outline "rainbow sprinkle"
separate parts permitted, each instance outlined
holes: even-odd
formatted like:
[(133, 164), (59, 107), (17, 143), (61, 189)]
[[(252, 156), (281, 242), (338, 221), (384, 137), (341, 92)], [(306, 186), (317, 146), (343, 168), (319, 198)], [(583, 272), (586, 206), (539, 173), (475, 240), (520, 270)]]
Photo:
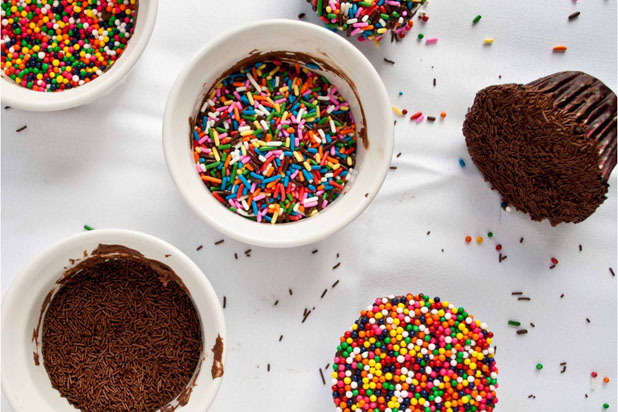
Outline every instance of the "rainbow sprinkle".
[[(306, 0), (312, 5), (313, 9), (327, 27), (333, 30), (345, 31), (348, 36), (357, 37), (359, 41), (373, 40), (379, 42), (388, 31), (392, 32), (394, 40), (403, 39), (413, 26), (411, 19), (426, 0), (350, 0), (346, 1), (334, 0)], [(427, 16), (422, 20), (427, 21)]]
[(133, 32), (137, 9), (137, 0), (52, 0), (48, 1), (14, 0), (3, 1), (1, 10), (2, 20), (2, 46), (1, 61), (2, 75), (11, 79), (19, 85), (32, 90), (49, 92), (66, 90), (83, 85), (95, 79), (112, 66), (124, 51)]
[(447, 302), (421, 294), (417, 295), (408, 294), (404, 297), (377, 298), (373, 305), (360, 313), (360, 317), (341, 339), (333, 363), (333, 400), (339, 412), (361, 411), (403, 411), (418, 412), (449, 411), (492, 411), (498, 401), (496, 394), (498, 370), (495, 363), (494, 350), (491, 346), (493, 333), (488, 331), (485, 325), (476, 320), (462, 308), (457, 308)]
[(214, 197), (232, 211), (252, 220), (273, 224), (299, 220), (316, 214), (337, 198), (352, 175), (356, 154), (356, 127), (349, 104), (327, 78), (314, 72), (319, 67), (313, 63), (300, 64), (273, 60), (249, 65), (227, 76), (209, 92), (200, 110), (199, 118), (193, 128), (191, 141), (198, 173)]

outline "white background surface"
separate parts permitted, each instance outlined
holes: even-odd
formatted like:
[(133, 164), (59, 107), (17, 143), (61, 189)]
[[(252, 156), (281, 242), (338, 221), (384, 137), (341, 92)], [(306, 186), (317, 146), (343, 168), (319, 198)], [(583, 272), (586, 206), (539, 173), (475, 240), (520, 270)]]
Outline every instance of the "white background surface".
[[(552, 227), (519, 213), (501, 211), (499, 196), (490, 190), (468, 157), (461, 129), (465, 113), (478, 89), (501, 82), (526, 82), (560, 70), (582, 70), (596, 76), (616, 91), (616, 4), (615, 0), (497, 2), (488, 0), (471, 2), (433, 1), (425, 9), (431, 18), (424, 26), (415, 18), (415, 27), (404, 43), (359, 46), (379, 71), (396, 106), (436, 116), (446, 110), (445, 121), (417, 124), (401, 118), (396, 126), (395, 153), (402, 152), (376, 200), (360, 218), (338, 234), (318, 244), (290, 250), (268, 250), (254, 247), (249, 259), (242, 252), (250, 247), (227, 239), (221, 246), (212, 245), (222, 237), (196, 218), (183, 203), (168, 174), (161, 147), (161, 119), (168, 91), (182, 66), (208, 38), (236, 24), (267, 18), (293, 18), (306, 11), (308, 21), (317, 22), (304, 0), (175, 1), (162, 0), (152, 40), (127, 82), (111, 94), (85, 107), (54, 113), (33, 113), (2, 109), (2, 295), (27, 261), (49, 245), (90, 225), (99, 228), (121, 227), (143, 231), (167, 240), (188, 254), (203, 269), (220, 296), (227, 295), (228, 359), (224, 381), (212, 411), (334, 411), (329, 384), (323, 386), (317, 369), (331, 361), (340, 335), (350, 326), (360, 310), (378, 296), (421, 291), (466, 308), (495, 332), (499, 373), (498, 411), (601, 411), (605, 401), (616, 411), (616, 282), (607, 268), (616, 268), (616, 172), (612, 176), (607, 200), (591, 218), (581, 224)], [(510, 318), (537, 325), (521, 337), (506, 324)], [(496, 235), (481, 246), (464, 244), (464, 236), (485, 235), (489, 229)], [(593, 370), (613, 380), (591, 392), (589, 374)], [(438, 44), (429, 47), (415, 39), (418, 33), (439, 37)], [(523, 290), (533, 301), (519, 302), (510, 296), (513, 290)], [(499, 264), (495, 243), (500, 242), (508, 259)], [(553, 54), (550, 49), (559, 43), (569, 46), (565, 54)], [(321, 292), (339, 278), (340, 284), (320, 300)], [(303, 308), (317, 308), (301, 326)], [(583, 14), (570, 23), (567, 16), (578, 9)], [(484, 37), (496, 38), (490, 48), (482, 45)], [(549, 270), (551, 256), (561, 261), (555, 269)], [(559, 362), (568, 362), (567, 372), (561, 375)], [(476, 26), (470, 24), (476, 14), (484, 16)], [(457, 165), (460, 156), (467, 161), (464, 170)], [(396, 61), (394, 67), (383, 62), (384, 56)], [(534, 367), (538, 361), (546, 366), (540, 373)], [(2, 411), (12, 411), (3, 397)], [(27, 123), (28, 129), (18, 134), (14, 131)]]

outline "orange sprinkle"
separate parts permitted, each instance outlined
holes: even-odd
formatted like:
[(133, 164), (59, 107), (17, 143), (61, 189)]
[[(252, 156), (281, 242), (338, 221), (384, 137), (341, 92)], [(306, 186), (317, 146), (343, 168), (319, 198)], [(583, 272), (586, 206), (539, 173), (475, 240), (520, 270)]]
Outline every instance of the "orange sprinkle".
[(555, 52), (565, 52), (567, 49), (567, 47), (563, 45), (556, 45), (558, 46), (554, 46), (552, 50)]

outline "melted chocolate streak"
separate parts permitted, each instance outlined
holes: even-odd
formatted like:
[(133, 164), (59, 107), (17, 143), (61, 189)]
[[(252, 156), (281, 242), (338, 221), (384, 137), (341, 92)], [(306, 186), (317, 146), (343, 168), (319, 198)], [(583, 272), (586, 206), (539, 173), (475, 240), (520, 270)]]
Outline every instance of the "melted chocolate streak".
[[(85, 268), (95, 265), (110, 258), (110, 256), (117, 255), (131, 256), (145, 260), (150, 265), (151, 269), (159, 275), (159, 279), (165, 287), (171, 280), (176, 281), (181, 288), (190, 296), (190, 293), (181, 278), (168, 266), (161, 262), (154, 260), (145, 258), (139, 251), (120, 245), (114, 245), (100, 244), (97, 248), (92, 251), (91, 256), (74, 267), (64, 272), (61, 278), (56, 281), (57, 285), (62, 285), (73, 276)], [(54, 294), (59, 288), (53, 288), (46, 296), (41, 307), (37, 324), (33, 332), (32, 341), (35, 345), (35, 349), (33, 355), (34, 362), (36, 366), (40, 366), (40, 346), (41, 342), (39, 338), (43, 318), (46, 311), (52, 300)], [(202, 364), (205, 358), (202, 357), (199, 362), (196, 371), (194, 375), (183, 391), (177, 396), (178, 405), (169, 404), (161, 408), (161, 412), (174, 412), (178, 407), (186, 405), (188, 402), (201, 370)], [(221, 362), (223, 350), (223, 339), (218, 335), (216, 342), (212, 349), (214, 356), (212, 368), (212, 379), (223, 376), (223, 365)], [(87, 257), (87, 252), (84, 250), (84, 257)], [(72, 261), (75, 262), (80, 261), (77, 259)]]

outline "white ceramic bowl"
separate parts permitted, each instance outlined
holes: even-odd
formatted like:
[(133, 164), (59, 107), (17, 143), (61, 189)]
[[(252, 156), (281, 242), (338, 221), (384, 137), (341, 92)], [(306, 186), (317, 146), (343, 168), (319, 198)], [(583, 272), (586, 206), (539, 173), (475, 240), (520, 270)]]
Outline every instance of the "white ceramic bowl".
[(18, 85), (3, 76), (1, 80), (2, 86), (2, 103), (20, 109), (34, 111), (53, 111), (66, 109), (86, 104), (110, 92), (124, 80), (143, 52), (152, 34), (157, 14), (158, 0), (139, 0), (137, 19), (134, 32), (125, 50), (111, 68), (94, 80), (86, 84), (69, 90), (57, 92), (46, 92), (34, 91)]
[(60, 278), (66, 267), (70, 266), (69, 259), (82, 258), (84, 250), (90, 252), (100, 244), (119, 244), (137, 250), (148, 258), (158, 260), (170, 266), (182, 280), (190, 292), (201, 319), (205, 358), (188, 403), (183, 407), (178, 407), (177, 412), (204, 412), (213, 401), (220, 385), (221, 378), (211, 379), (211, 366), (214, 358), (211, 350), (218, 334), (222, 337), (224, 345), (222, 361), (225, 366), (227, 341), (225, 323), (221, 306), (214, 290), (204, 274), (195, 263), (175, 247), (155, 237), (138, 232), (116, 229), (85, 232), (72, 236), (50, 247), (30, 262), (11, 286), (2, 303), (2, 387), (15, 412), (76, 412), (75, 408), (53, 388), (43, 364), (36, 366), (33, 357), (35, 345), (32, 341), (33, 331), (37, 324), (40, 311), (46, 295), (57, 286), (56, 281)]
[[(271, 20), (249, 24), (231, 30), (210, 41), (196, 54), (179, 75), (169, 95), (163, 121), (163, 147), (169, 171), (184, 200), (197, 215), (217, 230), (239, 241), (267, 247), (293, 247), (318, 241), (341, 229), (354, 220), (370, 203), (382, 185), (390, 164), (393, 150), (393, 120), (391, 106), (386, 90), (377, 72), (363, 54), (343, 38), (319, 26), (292, 20)], [(349, 102), (357, 125), (364, 124), (369, 142), (368, 150), (359, 142), (357, 146), (357, 162), (353, 179), (345, 187), (344, 194), (315, 216), (291, 223), (273, 225), (254, 222), (231, 212), (211, 195), (195, 170), (190, 140), (189, 116), (195, 116), (200, 106), (202, 98), (219, 78), (236, 63), (256, 52), (276, 52), (280, 51), (304, 53), (315, 57), (348, 77), (353, 86), (337, 74), (320, 69)], [(361, 116), (360, 102), (366, 116)]]

